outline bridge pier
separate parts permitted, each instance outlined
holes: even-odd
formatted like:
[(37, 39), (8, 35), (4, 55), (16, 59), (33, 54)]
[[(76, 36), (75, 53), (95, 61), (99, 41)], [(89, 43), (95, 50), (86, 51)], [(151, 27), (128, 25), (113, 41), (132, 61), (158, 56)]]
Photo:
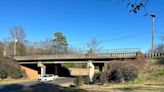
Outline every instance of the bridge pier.
[(37, 65), (39, 65), (37, 66), (41, 68), (41, 76), (44, 76), (46, 73), (46, 66), (43, 64), (42, 63), (40, 60)]
[(104, 63), (103, 70), (104, 71), (108, 69), (109, 68), (108, 63)]
[(94, 66), (91, 60), (90, 59), (87, 63), (87, 68), (88, 66), (89, 72), (88, 73), (91, 84), (93, 82), (94, 72), (95, 67)]

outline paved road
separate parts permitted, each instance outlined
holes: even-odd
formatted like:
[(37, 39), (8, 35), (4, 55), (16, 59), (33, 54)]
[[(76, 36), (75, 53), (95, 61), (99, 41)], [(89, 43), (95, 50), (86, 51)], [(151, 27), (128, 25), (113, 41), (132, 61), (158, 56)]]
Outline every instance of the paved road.
[(0, 92), (22, 92), (22, 90), (30, 89), (34, 89), (32, 90), (36, 89), (40, 89), (41, 90), (46, 88), (44, 87), (50, 88), (54, 87), (54, 85), (64, 86), (68, 86), (72, 84), (75, 79), (76, 78), (60, 78), (58, 79), (57, 79), (53, 81), (45, 83), (42, 83), (36, 80), (31, 81), (23, 83), (22, 82), (18, 83), (6, 84), (0, 84)]

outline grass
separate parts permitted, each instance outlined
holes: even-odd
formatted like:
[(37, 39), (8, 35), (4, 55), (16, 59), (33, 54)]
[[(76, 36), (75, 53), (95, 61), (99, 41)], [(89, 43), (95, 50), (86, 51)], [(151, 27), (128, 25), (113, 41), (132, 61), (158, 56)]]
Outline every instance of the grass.
[(142, 77), (144, 78), (138, 78), (134, 80), (129, 82), (129, 84), (140, 84), (146, 82), (144, 81), (150, 80), (150, 78), (146, 78)]
[[(155, 81), (158, 82), (159, 81), (164, 83), (164, 81), (161, 81), (162, 76), (164, 79), (164, 69), (162, 69), (158, 71), (155, 70), (150, 72), (152, 73), (148, 76), (146, 77), (141, 77), (129, 82), (131, 84), (140, 84), (144, 83), (148, 81), (155, 82)], [(149, 69), (146, 70), (149, 71)], [(152, 70), (152, 69), (151, 68), (151, 70)]]
[(164, 76), (164, 69), (161, 70), (153, 75), (153, 77), (155, 77)]
[(108, 90), (115, 92), (164, 92), (164, 65), (158, 64), (154, 62), (153, 62), (151, 63), (150, 64), (150, 65), (142, 69), (140, 69), (140, 76), (136, 79), (132, 81), (123, 83), (118, 83), (114, 84), (112, 83), (108, 83), (104, 86), (102, 86), (108, 88)]

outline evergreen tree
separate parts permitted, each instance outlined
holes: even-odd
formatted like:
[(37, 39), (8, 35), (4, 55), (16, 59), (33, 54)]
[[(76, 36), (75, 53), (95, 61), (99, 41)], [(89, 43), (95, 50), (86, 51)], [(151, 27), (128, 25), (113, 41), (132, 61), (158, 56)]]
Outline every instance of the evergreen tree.
[(54, 43), (53, 47), (54, 47), (56, 52), (59, 53), (67, 53), (67, 49), (68, 45), (66, 37), (60, 32), (55, 32), (57, 33), (54, 33), (55, 38), (53, 39)]

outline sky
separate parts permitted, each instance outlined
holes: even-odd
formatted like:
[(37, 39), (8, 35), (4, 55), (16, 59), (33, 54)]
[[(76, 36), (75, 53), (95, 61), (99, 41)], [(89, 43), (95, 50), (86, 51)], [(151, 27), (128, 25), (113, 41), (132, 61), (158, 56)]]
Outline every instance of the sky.
[(86, 44), (94, 37), (99, 41), (102, 49), (109, 49), (132, 48), (140, 48), (144, 52), (148, 51), (151, 47), (152, 20), (150, 16), (143, 16), (147, 12), (150, 14), (154, 12), (156, 14), (155, 21), (155, 44), (161, 43), (160, 36), (162, 36), (164, 31), (164, 0), (151, 0), (147, 3), (146, 10), (142, 9), (137, 14), (133, 13), (134, 12), (129, 13), (129, 9), (126, 2), (118, 2), (115, 0), (108, 0), (110, 1), (104, 0), (0, 0), (0, 40), (7, 39), (10, 35), (10, 29), (15, 26), (22, 26), (25, 32), (26, 36), (26, 40), (31, 41), (38, 41), (43, 40), (47, 38), (54, 38), (54, 32), (62, 32), (66, 36), (68, 43), (71, 47), (78, 48), (86, 48)]

